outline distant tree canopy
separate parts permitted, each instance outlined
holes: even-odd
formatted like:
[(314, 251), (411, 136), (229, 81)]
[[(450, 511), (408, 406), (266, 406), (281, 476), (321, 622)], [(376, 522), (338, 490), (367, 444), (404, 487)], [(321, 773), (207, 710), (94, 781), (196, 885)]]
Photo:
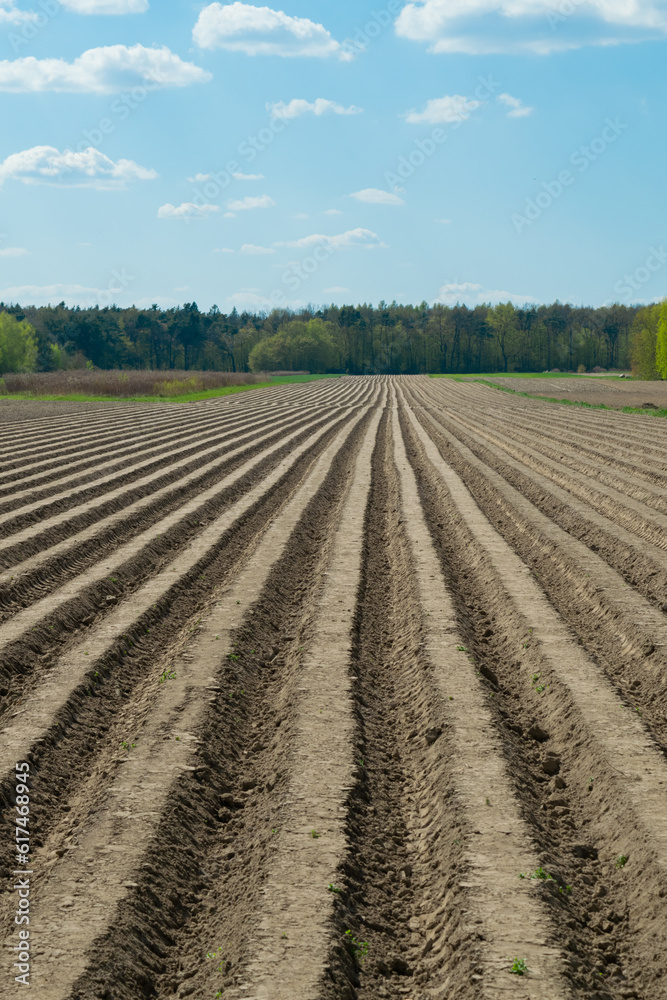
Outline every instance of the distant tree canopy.
[(30, 372), (35, 370), (38, 352), (35, 331), (31, 325), (24, 320), (20, 321), (14, 316), (6, 312), (0, 312), (0, 372)]
[(251, 371), (307, 370), (316, 373), (324, 373), (335, 367), (338, 357), (334, 336), (333, 325), (320, 319), (310, 319), (304, 322), (296, 320), (290, 322), (281, 327), (278, 333), (264, 339), (255, 345), (249, 354), (249, 364)]
[(638, 377), (651, 380), (667, 379), (667, 300), (639, 310), (635, 318), (631, 332), (631, 361), (633, 373)]
[(491, 306), (402, 305), (382, 302), (376, 308), (368, 305), (303, 309), (297, 313), (281, 310), (258, 314), (234, 311), (225, 315), (215, 306), (205, 314), (192, 302), (177, 308), (69, 308), (64, 305), (41, 307), (0, 306), (2, 336), (15, 346), (0, 349), (0, 370), (34, 369), (43, 371), (82, 367), (141, 369), (189, 369), (240, 372), (267, 370), (299, 370), (364, 373), (464, 373), (592, 369), (595, 365), (604, 368), (653, 367), (650, 378), (667, 377), (667, 315), (660, 320), (660, 306), (644, 309), (616, 304), (595, 309), (561, 304), (517, 308), (510, 303)]

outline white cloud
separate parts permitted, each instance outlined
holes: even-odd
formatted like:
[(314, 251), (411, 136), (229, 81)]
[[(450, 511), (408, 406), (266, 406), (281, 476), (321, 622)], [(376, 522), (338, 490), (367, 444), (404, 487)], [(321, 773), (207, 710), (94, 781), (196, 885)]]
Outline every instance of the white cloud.
[(234, 213), (240, 211), (262, 209), (276, 206), (274, 200), (267, 195), (256, 197), (248, 196), (239, 200), (231, 200), (227, 202), (228, 211)]
[(213, 253), (228, 254), (232, 254), (236, 252), (233, 249), (229, 248), (218, 248), (212, 251)]
[(161, 219), (192, 220), (201, 219), (207, 216), (218, 212), (220, 207), (210, 204), (205, 204), (198, 206), (193, 203), (183, 203), (177, 207), (168, 203), (158, 209), (157, 217)]
[(421, 113), (413, 110), (405, 116), (407, 122), (413, 124), (436, 124), (460, 122), (469, 118), (471, 113), (479, 107), (479, 102), (460, 95), (451, 95), (429, 100)]
[(328, 246), (335, 250), (355, 248), (373, 249), (386, 246), (375, 233), (366, 229), (358, 228), (338, 235), (332, 236), (316, 234), (294, 241), (278, 242), (273, 245), (287, 247), (308, 249), (317, 245)]
[(370, 204), (400, 206), (405, 204), (404, 200), (396, 194), (381, 189), (369, 188), (352, 193), (350, 196), (360, 202)]
[(338, 294), (349, 293), (350, 289), (345, 287), (337, 286), (332, 287), (323, 289), (323, 292), (327, 294)]
[(152, 48), (137, 44), (131, 47), (116, 45), (90, 49), (70, 63), (63, 59), (54, 58), (40, 59), (31, 56), (12, 60), (0, 60), (0, 91), (19, 93), (53, 91), (104, 94), (118, 92), (141, 85), (150, 90), (166, 87), (179, 87), (209, 80), (212, 75), (192, 63), (185, 62), (165, 46)]
[(248, 255), (258, 255), (275, 254), (277, 250), (251, 244), (244, 244), (241, 248), (241, 253)]
[(100, 190), (115, 190), (125, 188), (128, 182), (150, 180), (158, 176), (155, 170), (142, 167), (133, 161), (122, 159), (115, 162), (97, 149), (90, 147), (82, 152), (60, 151), (52, 146), (38, 146), (9, 156), (0, 165), (0, 188), (7, 179), (19, 180), (27, 184), (55, 184), (73, 187), (88, 187)]
[(303, 220), (307, 220), (309, 217), (307, 213), (301, 212), (299, 212), (294, 215), (294, 218), (303, 221)]
[(76, 13), (87, 15), (120, 15), (142, 13), (149, 9), (149, 0), (59, 0), (62, 6)]
[(667, 11), (663, 0), (576, 0), (570, 5), (560, 5), (551, 0), (466, 0), (413, 0), (406, 4), (396, 20), (396, 31), (399, 36), (426, 43), (433, 53), (461, 53), (476, 54), (529, 52), (539, 54), (570, 50), (586, 45), (607, 45), (655, 38), (657, 33), (667, 34)]
[(0, 25), (12, 25), (16, 26), (37, 21), (41, 15), (32, 11), (24, 11), (20, 10), (16, 7), (15, 0), (0, 0)]
[(535, 108), (524, 105), (521, 99), (514, 97), (507, 93), (503, 93), (498, 96), (498, 101), (511, 109), (508, 113), (508, 117), (526, 117), (532, 114)]
[(0, 301), (25, 305), (55, 304), (64, 301), (71, 305), (79, 305), (83, 307), (98, 305), (108, 305), (116, 301), (113, 293), (106, 289), (101, 289), (74, 284), (54, 284), (46, 286), (26, 285), (16, 286), (0, 289)]
[[(240, 181), (257, 181), (265, 179), (263, 174), (247, 174), (240, 172), (236, 172), (232, 174), (233, 179)], [(211, 173), (198, 173), (193, 177), (188, 177), (188, 182), (193, 183), (203, 183), (216, 178)]]
[(268, 55), (286, 57), (309, 57), (324, 58), (335, 57), (347, 62), (353, 57), (322, 25), (305, 18), (292, 17), (281, 11), (276, 11), (268, 7), (258, 7), (240, 2), (224, 5), (216, 1), (203, 9), (193, 31), (193, 39), (198, 46), (205, 49), (223, 49), (243, 52), (249, 55)]
[(436, 223), (444, 225), (448, 225), (451, 224), (452, 220), (443, 218), (444, 219), (435, 219)]
[(453, 306), (457, 304), (464, 304), (471, 307), (477, 305), (505, 303), (510, 301), (516, 305), (522, 305), (536, 303), (535, 299), (530, 296), (516, 294), (505, 291), (484, 289), (483, 285), (467, 282), (461, 283), (454, 282), (445, 284), (441, 287), (436, 301), (444, 305)]
[(0, 248), (0, 257), (14, 258), (24, 256), (30, 253), (27, 249), (23, 248), (13, 247), (8, 247), (4, 249)]
[(353, 105), (346, 107), (327, 99), (317, 98), (313, 103), (303, 99), (294, 99), (287, 103), (283, 102), (267, 103), (266, 108), (273, 116), (282, 119), (294, 119), (308, 113), (318, 116), (329, 113), (340, 115), (355, 115), (363, 113), (363, 109)]
[(247, 290), (241, 290), (228, 297), (227, 302), (229, 307), (236, 307), (238, 310), (252, 312), (271, 311), (276, 308), (276, 304), (270, 299), (265, 297), (258, 292)]
[(344, 214), (339, 210), (337, 209), (328, 209), (330, 210), (325, 210), (323, 214), (331, 216), (336, 216)]

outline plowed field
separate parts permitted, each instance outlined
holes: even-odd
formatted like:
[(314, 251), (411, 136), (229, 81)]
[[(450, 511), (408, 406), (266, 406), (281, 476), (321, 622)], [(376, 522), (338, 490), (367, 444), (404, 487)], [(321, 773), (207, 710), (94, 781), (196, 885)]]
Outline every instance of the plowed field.
[(19, 420), (0, 426), (0, 747), (2, 959), (0, 997), (21, 998), (26, 988), (17, 982), (15, 763), (30, 764), (30, 988), (39, 1000), (142, 1000), (152, 997), (237, 1000), (550, 1000), (667, 999), (667, 424), (654, 418), (566, 407), (498, 392), (484, 385), (408, 376), (349, 378), (254, 391), (184, 407), (135, 406)]

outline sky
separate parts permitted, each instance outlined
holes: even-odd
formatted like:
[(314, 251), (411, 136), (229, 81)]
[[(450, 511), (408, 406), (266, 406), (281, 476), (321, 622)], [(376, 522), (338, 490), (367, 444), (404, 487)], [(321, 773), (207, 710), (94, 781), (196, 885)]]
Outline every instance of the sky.
[(276, 7), (164, 0), (0, 0), (0, 301), (36, 304), (172, 306), (195, 301), (200, 309), (245, 310), (381, 302), (467, 304), (569, 302), (576, 305), (651, 302), (667, 296), (667, 0), (377, 0), (376, 4), (290, 0)]

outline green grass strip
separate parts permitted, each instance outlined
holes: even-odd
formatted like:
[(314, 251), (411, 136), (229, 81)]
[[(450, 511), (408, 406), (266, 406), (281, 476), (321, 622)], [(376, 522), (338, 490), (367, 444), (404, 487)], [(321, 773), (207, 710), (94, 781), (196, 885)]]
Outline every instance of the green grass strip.
[(544, 396), (512, 389), (481, 378), (470, 379), (478, 383), (488, 386), (500, 391), (527, 398), (565, 405), (619, 412), (660, 417), (667, 417), (667, 408), (646, 409), (639, 407), (614, 407), (603, 403), (595, 404), (566, 398), (562, 399)]
[[(543, 379), (551, 378), (552, 379), (570, 378), (579, 379), (585, 378), (606, 379), (619, 379), (619, 373), (613, 374), (592, 376), (586, 373), (573, 373), (569, 372), (555, 373), (545, 372), (547, 373), (524, 373), (514, 372), (510, 373), (498, 372), (493, 373), (465, 374), (455, 373), (457, 374), (430, 374), (429, 377), (434, 378), (447, 378), (457, 380), (463, 380), (493, 378)], [(631, 381), (631, 377), (626, 375), (626, 380)]]

